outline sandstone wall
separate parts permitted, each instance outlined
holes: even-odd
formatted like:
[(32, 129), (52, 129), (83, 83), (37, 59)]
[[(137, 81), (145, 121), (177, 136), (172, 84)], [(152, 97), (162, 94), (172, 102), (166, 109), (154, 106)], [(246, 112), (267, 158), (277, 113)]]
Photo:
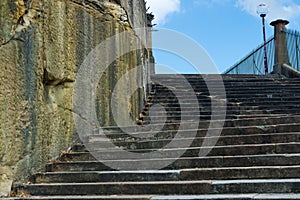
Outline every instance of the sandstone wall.
[[(133, 119), (135, 119), (143, 106), (147, 90), (146, 82), (153, 65), (149, 63), (151, 52), (143, 45), (147, 43), (147, 32), (135, 32), (132, 28), (144, 27), (146, 23), (145, 8), (145, 2), (141, 0), (126, 1), (92, 0), (0, 0), (0, 7), (0, 141), (0, 188), (4, 190), (14, 181), (23, 181), (30, 174), (39, 170), (50, 160), (56, 159), (59, 154), (78, 139), (74, 126), (73, 105), (73, 91), (77, 71), (88, 53), (102, 41), (115, 34), (123, 31), (132, 32), (132, 37), (127, 41), (118, 40), (112, 48), (120, 48), (124, 43), (136, 46), (136, 51), (131, 52), (112, 63), (100, 80), (97, 91), (97, 112), (101, 125), (114, 125), (114, 120), (111, 115), (110, 100), (112, 90), (119, 78), (136, 65), (143, 66), (134, 74), (135, 78), (130, 84), (143, 84), (144, 88), (132, 96), (130, 103), (125, 105), (120, 113), (129, 110)], [(109, 49), (105, 56), (109, 57)]]

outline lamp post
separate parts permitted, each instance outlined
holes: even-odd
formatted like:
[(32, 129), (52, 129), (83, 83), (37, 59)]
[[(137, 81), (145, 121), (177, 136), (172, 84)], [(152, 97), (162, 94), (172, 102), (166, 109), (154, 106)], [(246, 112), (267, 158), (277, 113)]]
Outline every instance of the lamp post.
[(258, 4), (257, 10), (257, 14), (262, 18), (263, 32), (264, 48), (264, 60), (265, 74), (269, 73), (268, 72), (268, 63), (267, 54), (266, 43), (266, 39), (265, 22), (265, 18), (268, 13), (268, 6), (265, 4), (260, 4), (259, 6)]

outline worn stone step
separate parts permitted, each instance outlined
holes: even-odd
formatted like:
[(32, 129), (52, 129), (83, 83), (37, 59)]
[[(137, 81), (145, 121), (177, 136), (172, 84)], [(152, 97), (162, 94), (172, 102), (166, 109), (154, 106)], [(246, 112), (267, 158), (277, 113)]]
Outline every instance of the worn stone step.
[[(151, 117), (151, 116), (156, 117), (162, 117), (169, 116), (167, 117), (178, 116), (182, 116), (182, 118), (187, 117), (185, 118), (192, 117), (199, 117), (204, 119), (209, 116), (214, 116), (214, 118), (228, 117), (227, 118), (238, 116), (248, 116), (248, 118), (271, 117), (279, 117), (284, 116), (288, 117), (288, 115), (299, 115), (300, 110), (297, 106), (292, 108), (286, 108), (286, 105), (277, 105), (278, 109), (268, 106), (263, 109), (259, 107), (254, 107), (247, 109), (237, 107), (233, 107), (226, 110), (226, 108), (219, 110), (216, 108), (212, 109), (210, 108), (200, 108), (200, 110), (195, 109), (193, 110), (190, 108), (170, 107), (164, 108), (164, 110), (155, 111), (147, 112), (149, 111), (143, 112), (140, 116), (140, 118)], [(182, 112), (179, 111), (182, 109)]]
[[(280, 103), (275, 102), (273, 105), (272, 102), (260, 104), (250, 103), (244, 103), (240, 102), (238, 103), (229, 103), (226, 105), (222, 104), (218, 104), (206, 105), (197, 104), (197, 107), (193, 106), (190, 104), (173, 104), (175, 105), (167, 104), (151, 104), (148, 109), (147, 109), (142, 113), (149, 113), (149, 109), (151, 109), (151, 115), (155, 115), (155, 113), (163, 113), (167, 112), (169, 115), (178, 114), (185, 115), (189, 115), (195, 113), (199, 114), (200, 113), (204, 115), (210, 115), (212, 110), (214, 110), (215, 114), (223, 114), (225, 110), (228, 114), (232, 114), (244, 112), (245, 113), (249, 113), (253, 112), (255, 114), (256, 111), (262, 111), (259, 113), (269, 113), (265, 111), (272, 110), (282, 110), (281, 114), (288, 114), (291, 112), (298, 113), (291, 109), (297, 109), (299, 105), (293, 104), (288, 103), (290, 102)], [(163, 109), (158, 110), (150, 108), (154, 105), (160, 105)], [(217, 109), (221, 109), (220, 111)]]
[[(246, 103), (251, 102), (251, 103), (270, 102), (276, 101), (279, 102), (299, 102), (300, 100), (300, 96), (298, 97), (293, 96), (291, 97), (269, 97), (265, 96), (267, 97), (262, 97), (242, 98), (226, 98), (227, 102), (230, 103), (234, 103), (239, 102)], [(168, 104), (177, 103), (178, 105), (178, 99), (176, 98), (164, 98), (166, 99), (160, 98), (153, 98), (150, 103), (154, 104), (159, 103)], [(198, 102), (202, 105), (203, 105), (206, 103), (210, 103), (215, 98), (204, 98), (202, 99), (198, 98)], [(182, 102), (187, 103), (192, 102), (190, 103), (195, 103), (195, 100), (192, 100), (188, 98), (184, 99), (180, 99)]]
[(199, 101), (203, 100), (216, 99), (223, 99), (227, 98), (232, 99), (244, 99), (248, 97), (251, 98), (255, 98), (276, 97), (276, 93), (277, 94), (278, 98), (285, 96), (286, 97), (299, 97), (299, 91), (293, 91), (298, 93), (293, 93), (292, 91), (288, 92), (283, 92), (277, 91), (278, 93), (275, 91), (271, 92), (271, 91), (260, 92), (256, 91), (257, 92), (250, 92), (250, 91), (246, 93), (232, 93), (234, 94), (228, 93), (227, 92), (225, 97), (224, 94), (218, 93), (211, 93), (211, 94), (207, 92), (198, 92), (180, 93), (176, 93), (176, 95), (171, 93), (158, 93), (151, 99), (156, 100), (160, 100), (167, 99), (165, 100), (172, 99), (178, 99), (183, 100), (187, 99), (188, 96), (193, 97), (194, 100), (198, 100)]
[(217, 82), (209, 81), (206, 82), (202, 81), (194, 81), (187, 83), (187, 82), (183, 80), (182, 82), (178, 81), (178, 82), (167, 81), (157, 82), (152, 83), (153, 85), (153, 90), (159, 90), (170, 89), (174, 91), (176, 90), (189, 89), (200, 89), (205, 90), (212, 89), (210, 90), (219, 89), (231, 90), (247, 88), (245, 89), (251, 88), (255, 89), (268, 88), (266, 89), (281, 88), (285, 87), (288, 88), (294, 88), (298, 86), (300, 84), (297, 82), (280, 82), (282, 83), (266, 82), (261, 81), (259, 82), (228, 82), (224, 81), (224, 82), (220, 81), (222, 82), (215, 81)]
[(245, 87), (235, 87), (231, 89), (225, 89), (224, 87), (216, 88), (209, 88), (201, 87), (195, 88), (189, 87), (191, 88), (174, 89), (170, 85), (170, 88), (165, 87), (163, 88), (158, 88), (154, 89), (154, 95), (160, 97), (165, 96), (163, 97), (172, 96), (183, 96), (187, 94), (193, 94), (199, 96), (212, 96), (212, 94), (216, 95), (217, 96), (218, 94), (222, 96), (225, 94), (228, 95), (234, 95), (237, 97), (242, 97), (245, 93), (256, 94), (265, 94), (266, 96), (272, 94), (280, 93), (285, 94), (290, 94), (294, 92), (296, 93), (299, 92), (299, 86), (294, 86), (288, 87), (284, 86), (280, 87), (265, 87), (261, 88)]
[[(172, 116), (161, 116), (157, 115), (155, 116), (148, 116), (141, 118), (140, 118), (142, 125), (154, 124), (173, 123), (190, 122), (207, 121), (211, 121), (212, 117), (211, 115), (192, 115)], [(232, 119), (243, 119), (235, 115), (225, 115), (227, 116), (221, 115), (213, 115), (213, 119), (215, 120)], [(258, 116), (250, 116), (253, 118), (262, 117), (266, 117), (269, 115), (262, 115)], [(249, 118), (251, 117), (246, 117)]]
[[(275, 109), (277, 108), (271, 108), (273, 109), (259, 110), (228, 110), (226, 111), (226, 115), (237, 116), (244, 116), (242, 115), (249, 116), (256, 115), (258, 116), (264, 114), (275, 114), (273, 115), (279, 114), (284, 115), (293, 114), (295, 115), (300, 114), (300, 110), (298, 109), (286, 109), (282, 108)], [(212, 114), (211, 111), (202, 111), (204, 110), (197, 111), (193, 110), (195, 111), (175, 111), (167, 113), (167, 114), (171, 116), (173, 115), (177, 116), (182, 115), (206, 115), (210, 115)], [(154, 116), (165, 114), (165, 112), (161, 111), (153, 111), (152, 110), (151, 115)], [(149, 116), (147, 115), (150, 113), (146, 112), (145, 116)], [(216, 112), (215, 115), (219, 114), (221, 112)]]
[(276, 84), (285, 83), (297, 83), (299, 82), (299, 78), (275, 78), (257, 77), (253, 77), (249, 78), (238, 75), (239, 76), (232, 78), (231, 76), (230, 78), (222, 76), (217, 77), (200, 77), (202, 76), (194, 77), (187, 76), (181, 77), (173, 77), (169, 76), (163, 77), (156, 78), (158, 77), (154, 77), (151, 79), (153, 83), (159, 83), (157, 84), (168, 83), (180, 83), (180, 81), (187, 81), (192, 84), (208, 82), (215, 83), (216, 81), (220, 81), (220, 80), (224, 82), (224, 84), (228, 83), (229, 84), (242, 83), (247, 84), (259, 82), (257, 83), (278, 83)]
[[(273, 92), (275, 93), (262, 93), (264, 94), (259, 93), (253, 94), (245, 93), (238, 95), (236, 95), (228, 93), (226, 95), (226, 99), (228, 99), (228, 101), (238, 99), (242, 99), (251, 98), (249, 99), (258, 98), (271, 98), (269, 97), (276, 98), (282, 98), (284, 97), (289, 98), (293, 98), (293, 97), (297, 98), (299, 97), (299, 93), (279, 93)], [(167, 96), (160, 94), (155, 94), (155, 95), (151, 97), (151, 99), (156, 100), (163, 100), (174, 99), (175, 97), (176, 96)], [(194, 93), (199, 101), (203, 100), (207, 100), (210, 99), (210, 95), (206, 94), (198, 93)], [(186, 96), (182, 95), (176, 95), (177, 100), (178, 99), (183, 99), (181, 100), (190, 99)], [(215, 98), (217, 97), (216, 95)]]
[(196, 194), (231, 194), (260, 193), (300, 193), (300, 179), (258, 179), (251, 180), (245, 179), (247, 180), (223, 180), (201, 181), (174, 181), (152, 182), (128, 182), (106, 183), (81, 183), (73, 184), (69, 183), (51, 184), (41, 184), (25, 185), (18, 190), (26, 190), (33, 195), (84, 195), (88, 194), (97, 195), (142, 195), (140, 194), (149, 195), (182, 195), (187, 194), (191, 195)]
[(295, 78), (296, 79), (284, 78), (281, 79), (277, 78), (272, 78), (252, 77), (250, 78), (246, 77), (240, 78), (242, 77), (228, 78), (223, 76), (207, 77), (197, 76), (199, 77), (193, 76), (195, 77), (188, 76), (178, 77), (166, 76), (164, 77), (155, 77), (151, 78), (152, 82), (161, 84), (162, 83), (177, 83), (181, 81), (187, 81), (190, 83), (201, 83), (210, 82), (214, 83), (221, 80), (225, 83), (253, 83), (258, 82), (273, 83), (290, 82), (298, 82), (299, 80)]
[(299, 200), (300, 198), (300, 194), (285, 194), (287, 193), (281, 194), (276, 194), (272, 193), (268, 194), (261, 194), (255, 193), (253, 194), (228, 194), (208, 195), (210, 194), (204, 195), (184, 195), (178, 196), (180, 195), (168, 196), (156, 196), (151, 198), (151, 200), (280, 200), (291, 200), (295, 199)]
[(18, 191), (24, 190), (28, 192), (32, 195), (88, 195), (134, 195), (163, 194), (195, 194), (212, 193), (211, 181), (161, 181), (159, 182), (122, 182), (92, 183), (77, 183), (41, 184), (25, 185)]
[(149, 200), (154, 196), (152, 195), (106, 195), (108, 196), (98, 195), (66, 195), (64, 196), (35, 196), (23, 197), (3, 198), (3, 200)]
[[(298, 104), (280, 104), (275, 106), (271, 104), (259, 105), (251, 105), (253, 106), (240, 104), (234, 104), (236, 105), (224, 106), (220, 106), (218, 105), (214, 106), (214, 110), (218, 111), (219, 110), (227, 110), (231, 111), (231, 110), (235, 111), (254, 110), (263, 110), (278, 109), (282, 109), (286, 110), (291, 109), (299, 109), (300, 107), (300, 105)], [(164, 106), (164, 109), (169, 112), (180, 111), (187, 112), (191, 112), (195, 111), (196, 108), (191, 106), (185, 106), (181, 105), (183, 106), (176, 106), (178, 107), (170, 106)], [(199, 106), (199, 109), (202, 111), (211, 111), (211, 108), (209, 107)]]
[[(129, 150), (133, 154), (130, 154), (126, 151), (122, 150), (118, 148), (109, 150), (108, 149), (91, 152), (95, 155), (101, 155), (101, 160), (117, 160), (132, 159), (136, 159), (142, 156), (149, 159), (164, 158), (192, 157), (198, 157), (201, 149), (204, 152), (211, 150), (208, 156), (218, 156), (241, 155), (247, 155), (280, 154), (286, 154), (299, 153), (300, 143), (293, 143), (256, 144), (242, 145), (231, 145), (225, 146), (203, 147), (198, 147), (163, 149), (155, 149), (151, 150), (156, 152), (153, 154), (149, 154), (150, 150)], [(94, 156), (89, 153), (85, 152), (74, 152), (63, 154), (60, 158), (61, 161), (90, 161), (95, 160)], [(136, 167), (135, 165), (131, 167)]]
[[(210, 102), (217, 102), (221, 100), (219, 99), (198, 99), (198, 103), (194, 100), (184, 99), (180, 99), (181, 103), (179, 103), (178, 99), (171, 98), (173, 99), (154, 99), (147, 103), (151, 106), (152, 105), (159, 104), (172, 106), (193, 104), (194, 105), (210, 106), (212, 103)], [(259, 98), (261, 99), (256, 98), (240, 99), (234, 99), (230, 100), (226, 99), (227, 103), (227, 105), (237, 104), (239, 103), (240, 104), (245, 103), (243, 104), (251, 103), (255, 103), (261, 105), (262, 103), (262, 105), (268, 102), (273, 103), (278, 103), (280, 102), (288, 104), (289, 103), (296, 103), (300, 101), (300, 98), (287, 98), (283, 100), (279, 98)]]
[(299, 96), (299, 91), (293, 91), (298, 93), (293, 93), (292, 91), (288, 92), (283, 92), (277, 91), (281, 93), (276, 93), (276, 91), (270, 92), (270, 91), (261, 92), (255, 91), (257, 92), (237, 93), (228, 93), (224, 94), (220, 93), (213, 93), (203, 92), (195, 91), (197, 92), (181, 93), (176, 93), (176, 95), (172, 93), (159, 93), (155, 94), (155, 96), (150, 99), (149, 100), (149, 101), (154, 100), (160, 100), (160, 101), (164, 100), (179, 99), (183, 101), (187, 99), (187, 97), (193, 97), (192, 101), (193, 100), (197, 101), (207, 101), (212, 99), (214, 100), (223, 99), (227, 99), (227, 101), (235, 101), (240, 99), (242, 100), (248, 98), (254, 99), (255, 98), (259, 98), (263, 99), (264, 98), (269, 99), (276, 98), (277, 96), (278, 99), (283, 97), (290, 98), (298, 98)]
[(162, 78), (153, 77), (151, 80), (153, 84), (174, 83), (180, 83), (180, 81), (187, 81), (192, 84), (209, 82), (210, 83), (217, 83), (219, 82), (216, 82), (221, 80), (224, 84), (236, 84), (240, 83), (249, 84), (261, 83), (270, 84), (278, 84), (293, 83), (297, 83), (299, 82), (299, 78), (271, 78), (253, 77), (249, 78), (245, 77), (241, 78), (241, 77), (228, 78), (223, 76), (219, 77), (200, 77), (202, 76), (194, 77), (189, 77), (185, 76), (183, 77), (160, 77)]
[(150, 199), (154, 196), (152, 195), (62, 195), (60, 196), (35, 196), (21, 197), (7, 198), (3, 198), (3, 200), (47, 200), (152, 200)]
[(88, 195), (80, 196), (39, 196), (27, 197), (3, 198), (3, 200), (35, 200), (39, 199), (44, 200), (67, 200), (65, 199), (72, 200), (86, 200), (84, 199), (91, 200), (132, 200), (300, 200), (300, 194), (288, 194), (284, 193), (280, 194), (281, 193), (273, 194), (275, 193), (265, 194), (261, 194), (255, 193), (253, 194), (221, 194), (213, 195), (215, 194), (199, 195), (168, 195), (162, 196), (148, 195), (135, 195), (131, 196), (127, 195), (120, 195), (98, 196), (86, 196)]
[(74, 183), (103, 182), (129, 182), (152, 181), (177, 181), (181, 180), (180, 175), (180, 170), (154, 170), (152, 171), (104, 171), (84, 172), (80, 171), (74, 172), (65, 172), (39, 173), (32, 176), (30, 180), (33, 184), (40, 183)]
[[(216, 125), (214, 127), (218, 127), (220, 125), (224, 125), (224, 127), (233, 127), (256, 126), (264, 126), (280, 124), (293, 124), (300, 123), (300, 117), (296, 115), (288, 115), (290, 116), (270, 117), (263, 117), (257, 118), (241, 119), (225, 120), (225, 122), (221, 120), (215, 120), (212, 122)], [(189, 122), (178, 123), (158, 124), (150, 126), (140, 126), (118, 127), (114, 127), (103, 129), (106, 130), (112, 130), (119, 131), (123, 130), (127, 132), (128, 133), (132, 133), (144, 131), (148, 131), (161, 130), (162, 126), (163, 126), (163, 130), (178, 130), (178, 127), (181, 126), (181, 130), (196, 129), (194, 128), (203, 129), (208, 128), (208, 125), (211, 123), (207, 121), (200, 121), (199, 123)]]
[(216, 87), (217, 88), (223, 87), (227, 88), (240, 87), (238, 88), (249, 87), (279, 87), (286, 86), (286, 87), (299, 85), (299, 81), (297, 80), (294, 81), (288, 80), (281, 81), (277, 82), (265, 80), (257, 81), (229, 81), (225, 80), (221, 81), (217, 80), (208, 80), (204, 81), (192, 80), (188, 82), (183, 79), (181, 79), (177, 81), (166, 80), (158, 81), (153, 81), (152, 84), (154, 89), (158, 87), (162, 88), (163, 87), (179, 88), (190, 87), (204, 87), (204, 88), (208, 86), (212, 88)]
[[(159, 113), (153, 113), (155, 114), (150, 113), (153, 115), (143, 117), (141, 118), (145, 121), (152, 121), (159, 120), (161, 121), (167, 117), (169, 119), (181, 120), (181, 118), (188, 119), (193, 119), (197, 118), (201, 120), (211, 120), (211, 112), (209, 115), (205, 114), (179, 114), (181, 113), (173, 114), (168, 114), (165, 116), (162, 115), (162, 113), (158, 114)], [(266, 114), (246, 114), (248, 115), (242, 114), (239, 115), (235, 114), (226, 114), (226, 119), (247, 119), (256, 118), (275, 117), (287, 117), (291, 114), (268, 114), (264, 113)], [(224, 119), (224, 115), (213, 115), (214, 119)]]
[(257, 166), (253, 167), (242, 167), (220, 168), (200, 169), (198, 168), (194, 169), (180, 170), (180, 180), (216, 180), (245, 179), (265, 179), (295, 178), (299, 178), (300, 166), (264, 166), (260, 167)]
[[(250, 110), (243, 110), (239, 109), (233, 110), (234, 109), (228, 110), (226, 111), (226, 115), (237, 115), (235, 116), (245, 115), (249, 116), (254, 115), (271, 114), (270, 115), (274, 114), (274, 115), (278, 114), (285, 115), (291, 114), (295, 115), (299, 115), (300, 113), (300, 109), (294, 108), (296, 109), (292, 109), (280, 108), (282, 106), (275, 106), (279, 108), (272, 108), (270, 107), (265, 109), (255, 108), (254, 108)], [(171, 115), (169, 116), (176, 115), (202, 115), (212, 115), (212, 114), (211, 110), (207, 109), (205, 110), (201, 109), (200, 111), (195, 111), (195, 109), (192, 111), (181, 111), (180, 113), (179, 107), (177, 111), (167, 112), (167, 115)], [(152, 111), (151, 114), (153, 116), (161, 115), (164, 114), (165, 116), (165, 112), (161, 111)], [(215, 115), (219, 115), (224, 113), (224, 111), (220, 112), (216, 111), (217, 112), (213, 114)], [(146, 112), (146, 116), (147, 115), (150, 113)]]
[(287, 85), (292, 85), (299, 84), (299, 79), (288, 79), (276, 80), (276, 81), (268, 79), (260, 79), (262, 80), (256, 79), (252, 79), (248, 81), (247, 80), (231, 79), (233, 80), (219, 79), (184, 79), (186, 78), (180, 79), (171, 79), (165, 78), (167, 79), (153, 80), (152, 81), (152, 85), (155, 89), (155, 86), (167, 85), (168, 86), (173, 85), (171, 86), (181, 87), (185, 86), (188, 83), (193, 86), (211, 85), (213, 86), (222, 84), (229, 87), (232, 86), (258, 86), (265, 87), (271, 85), (276, 85), (280, 86)]
[[(279, 101), (268, 101), (264, 102), (233, 102), (221, 103), (221, 104), (213, 102), (214, 103), (208, 102), (204, 103), (204, 102), (199, 104), (197, 103), (187, 103), (183, 102), (179, 103), (167, 103), (169, 102), (163, 103), (158, 103), (167, 109), (170, 108), (178, 107), (182, 109), (183, 108), (187, 108), (191, 107), (195, 109), (195, 105), (199, 107), (200, 108), (210, 107), (212, 106), (217, 107), (228, 106), (226, 107), (235, 106), (266, 106), (270, 107), (271, 106), (273, 107), (279, 105), (285, 106), (288, 105), (292, 105), (296, 106), (299, 105), (300, 101), (291, 101), (287, 102)], [(152, 103), (149, 103), (148, 105), (151, 107), (151, 106), (156, 104)]]
[[(261, 134), (276, 133), (289, 133), (293, 132), (297, 133), (300, 129), (300, 123), (294, 123), (292, 124), (282, 124), (262, 126), (255, 126), (233, 127), (227, 127), (220, 129), (209, 129), (219, 134), (220, 132), (222, 136), (245, 135)], [(127, 132), (123, 133), (118, 127), (114, 128), (113, 127), (104, 129), (105, 134), (92, 134), (88, 136), (87, 141), (92, 142), (102, 141), (106, 138), (114, 139), (123, 141), (130, 138), (134, 137), (138, 137), (151, 133), (152, 130), (147, 127), (145, 129), (135, 130), (137, 132), (130, 132), (130, 129), (123, 129)], [(206, 136), (208, 129), (195, 129), (185, 130), (187, 129), (177, 130), (179, 129), (171, 130), (167, 130), (158, 132), (154, 138), (160, 138), (164, 139), (168, 138), (172, 138), (176, 135), (183, 138), (190, 137), (202, 137)], [(126, 133), (130, 133), (130, 135), (126, 134)]]
[(279, 95), (286, 94), (287, 94), (291, 97), (299, 97), (299, 86), (298, 86), (294, 88), (285, 88), (287, 87), (277, 88), (275, 87), (271, 89), (267, 88), (261, 88), (256, 90), (249, 88), (250, 89), (245, 89), (241, 88), (240, 90), (236, 89), (237, 90), (227, 90), (225, 91), (221, 89), (212, 89), (208, 90), (199, 88), (191, 89), (173, 90), (167, 88), (165, 89), (160, 89), (154, 90), (152, 99), (166, 98), (167, 99), (173, 97), (182, 97), (182, 99), (185, 99), (186, 95), (191, 95), (195, 96), (199, 99), (205, 99), (213, 97), (214, 98), (222, 98), (220, 97), (226, 98), (226, 97), (230, 99), (238, 98), (244, 98), (250, 94), (253, 94), (258, 97), (269, 97), (269, 98), (278, 96), (279, 97), (283, 97)]
[[(217, 156), (195, 157), (183, 157), (176, 159), (167, 158), (159, 159), (148, 159), (126, 160), (117, 160), (107, 161), (108, 164), (113, 164), (119, 166), (126, 166), (131, 165), (138, 166), (142, 168), (143, 165), (148, 166), (152, 165), (152, 163), (172, 163), (167, 166), (164, 169), (168, 170), (173, 169), (202, 168), (229, 167), (241, 167), (264, 166), (289, 166), (300, 165), (300, 154), (266, 154), (262, 155), (250, 155), (228, 156)], [(58, 161), (53, 163), (49, 163), (46, 167), (46, 171), (50, 172), (69, 171), (111, 171), (112, 169), (103, 163), (98, 161), (78, 161), (70, 162)]]
[(156, 114), (158, 115), (153, 115), (144, 117), (139, 119), (143, 120), (143, 124), (161, 123), (177, 123), (191, 121), (202, 121), (209, 120), (209, 121), (213, 119), (216, 120), (221, 120), (225, 119), (228, 120), (233, 119), (231, 120), (246, 119), (264, 118), (268, 117), (270, 118), (273, 117), (287, 117), (290, 115), (286, 114), (272, 114), (274, 115), (269, 114), (251, 115), (226, 115), (224, 118), (224, 115), (176, 115), (169, 116), (171, 115), (165, 115), (167, 116)]
[[(300, 91), (299, 86), (295, 85), (296, 86), (286, 86), (266, 87), (255, 87), (257, 88), (251, 87), (235, 87), (230, 89), (220, 88), (211, 88), (209, 89), (204, 87), (186, 88), (176, 89), (176, 95), (180, 95), (189, 94), (187, 93), (195, 94), (199, 93), (201, 95), (222, 94), (225, 94), (223, 93), (234, 95), (241, 96), (245, 93), (251, 93), (255, 94), (256, 93), (263, 94), (282, 93), (291, 93), (295, 92), (296, 93)], [(165, 96), (171, 95), (175, 95), (175, 93), (170, 89), (166, 87), (161, 87), (163, 88), (156, 88), (155, 90), (156, 96), (166, 95)]]
[(262, 75), (252, 74), (208, 74), (153, 74), (152, 76), (151, 74), (151, 79), (161, 79), (165, 80), (166, 78), (170, 79), (175, 78), (176, 80), (183, 77), (186, 78), (195, 78), (198, 80), (202, 78), (211, 78), (218, 77), (216, 78), (222, 77), (223, 79), (236, 80), (240, 80), (244, 81), (248, 79), (247, 78), (256, 80), (257, 79), (269, 79), (274, 81), (275, 80), (280, 79), (278, 80), (284, 79), (282, 80), (288, 79), (288, 78), (281, 76), (283, 75), (275, 74)]
[(246, 74), (197, 74), (155, 74), (151, 75), (151, 80), (170, 80), (172, 79), (177, 80), (181, 78), (188, 79), (194, 79), (198, 80), (205, 79), (220, 79), (220, 76), (223, 80), (234, 81), (242, 81), (244, 82), (248, 80), (248, 79), (251, 80), (255, 81), (260, 80), (280, 81), (289, 80), (298, 80), (297, 78), (293, 79), (284, 77), (285, 76), (280, 75), (270, 74), (266, 75)]
[(289, 178), (298, 178), (299, 176), (300, 166), (266, 166), (260, 167), (254, 166), (256, 167), (242, 167), (220, 168), (214, 168), (206, 169), (208, 168), (198, 169), (200, 168), (193, 169), (171, 170), (167, 171), (163, 170), (147, 171), (106, 171), (84, 172), (80, 171), (74, 172), (57, 172), (39, 173), (32, 176), (30, 180), (32, 184), (49, 183), (76, 183), (109, 182), (127, 182), (150, 181), (175, 181), (198, 180), (221, 180), (244, 179), (256, 179)]
[(264, 110), (263, 109), (263, 113), (276, 114), (293, 114), (298, 115), (300, 110), (298, 109), (291, 109), (277, 108), (279, 109), (274, 108), (272, 109), (268, 108)]
[[(145, 125), (152, 124), (150, 125), (162, 124), (181, 123), (186, 123), (199, 122), (197, 121), (204, 122), (213, 122), (211, 123), (215, 122), (213, 121), (207, 117), (208, 118), (204, 117), (206, 118), (196, 119), (198, 118), (190, 119), (175, 119), (169, 118), (166, 120), (157, 120), (145, 121), (141, 124), (144, 125)], [(277, 124), (275, 123), (266, 123), (264, 124), (257, 124), (260, 125), (264, 125), (273, 124)], [(225, 127), (230, 126), (232, 126), (228, 124), (230, 123), (225, 123)], [(217, 116), (215, 120), (219, 120), (222, 118)], [(205, 127), (202, 123), (201, 126), (198, 128), (205, 128), (206, 126)], [(236, 118), (239, 119), (253, 119), (251, 118)], [(236, 125), (239, 126), (246, 126), (247, 124), (243, 124), (245, 125)], [(226, 117), (226, 120), (231, 119)], [(253, 124), (248, 124), (250, 125), (252, 125)], [(280, 123), (282, 123), (281, 121)]]
[(212, 186), (213, 184), (214, 191), (217, 191), (217, 193), (222, 194), (229, 194), (236, 193), (234, 194), (245, 193), (298, 193), (300, 192), (300, 180), (298, 179), (264, 179), (250, 180), (247, 179), (243, 180), (227, 180), (213, 181)]
[[(171, 142), (176, 142), (179, 149), (180, 145), (186, 143), (190, 143), (192, 147), (199, 147), (203, 144), (204, 138), (207, 141), (213, 141), (211, 142), (217, 141), (216, 146), (236, 145), (247, 144), (260, 144), (275, 143), (279, 143), (300, 142), (300, 132), (298, 133), (280, 133), (262, 134), (244, 135), (222, 136), (216, 137), (212, 137), (180, 138), (172, 139), (174, 138), (164, 139), (146, 139), (142, 138), (138, 139), (137, 138), (133, 139), (121, 140), (112, 140), (115, 146), (122, 147), (125, 149), (133, 150), (134, 149), (157, 149), (162, 148), (167, 145)], [(93, 142), (89, 142), (88, 145), (90, 149), (97, 150), (105, 149), (110, 148), (106, 141), (97, 141)], [(77, 144), (72, 147), (72, 152), (84, 152), (88, 151), (83, 144)]]
[(271, 79), (264, 79), (266, 78), (261, 79), (257, 78), (258, 79), (253, 78), (249, 79), (243, 79), (243, 80), (238, 78), (236, 79), (223, 79), (225, 78), (220, 79), (219, 77), (215, 79), (207, 78), (196, 77), (192, 78), (188, 78), (184, 77), (186, 78), (167, 78), (161, 79), (163, 78), (157, 79), (152, 79), (152, 83), (155, 85), (162, 85), (166, 84), (168, 85), (172, 84), (173, 85), (179, 85), (186, 82), (190, 83), (191, 85), (210, 84), (218, 84), (222, 83), (225, 85), (245, 84), (243, 85), (258, 83), (262, 85), (273, 84), (279, 84), (277, 85), (284, 84), (295, 84), (299, 83), (299, 79)]
[(153, 82), (153, 89), (167, 88), (170, 87), (173, 89), (180, 89), (188, 87), (190, 87), (207, 88), (208, 86), (212, 88), (219, 88), (223, 87), (226, 89), (232, 89), (235, 87), (239, 88), (250, 87), (256, 88), (275, 87), (284, 87), (282, 86), (290, 87), (294, 87), (300, 84), (296, 81), (284, 81), (276, 83), (271, 81), (265, 81), (267, 82), (262, 81), (250, 82), (244, 82), (238, 81), (234, 82), (228, 81), (219, 82), (207, 81), (193, 81), (189, 82), (189, 85), (182, 83), (187, 83), (183, 80), (184, 82), (165, 81), (157, 82)]
[[(162, 120), (167, 118), (166, 117), (169, 119), (181, 120), (181, 118), (183, 118), (187, 120), (190, 119), (211, 120), (211, 114), (207, 115), (201, 114), (200, 115), (198, 114), (192, 115), (194, 114), (175, 114), (175, 115), (172, 113), (168, 114), (165, 116), (161, 114), (155, 114), (157, 113), (152, 114), (151, 112), (151, 116), (146, 116), (142, 118), (145, 121), (156, 121), (154, 120), (164, 121)], [(266, 114), (264, 115), (252, 115), (248, 117), (250, 118), (261, 117), (265, 117), (270, 116)], [(237, 118), (239, 116), (235, 115), (226, 115), (226, 118), (229, 119)], [(224, 119), (224, 115), (214, 115), (214, 118), (217, 119)], [(285, 116), (283, 115), (277, 115), (278, 117), (281, 116)]]

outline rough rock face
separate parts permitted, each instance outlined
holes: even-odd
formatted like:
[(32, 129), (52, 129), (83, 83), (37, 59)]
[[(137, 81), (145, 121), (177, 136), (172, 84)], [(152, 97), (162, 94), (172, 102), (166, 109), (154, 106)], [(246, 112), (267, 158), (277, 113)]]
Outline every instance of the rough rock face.
[(3, 195), (13, 180), (17, 182), (25, 179), (30, 174), (39, 170), (47, 162), (56, 158), (65, 149), (78, 139), (75, 129), (73, 111), (73, 90), (77, 72), (88, 53), (103, 40), (120, 32), (126, 31), (133, 33), (129, 41), (115, 41), (115, 45), (110, 48), (122, 48), (124, 42), (135, 46), (137, 50), (129, 53), (116, 60), (105, 72), (98, 83), (97, 96), (97, 112), (101, 126), (114, 125), (114, 120), (111, 115), (110, 104), (111, 93), (118, 79), (135, 66), (142, 65), (141, 70), (136, 71), (134, 75), (137, 79), (129, 84), (141, 84), (145, 87), (132, 95), (129, 103), (125, 103), (123, 109), (129, 111), (133, 119), (135, 119), (144, 103), (147, 90), (146, 82), (149, 77), (152, 65), (148, 62), (153, 58), (151, 52), (144, 46), (149, 35), (145, 32), (136, 32), (132, 29), (146, 26), (146, 13), (144, 0), (123, 1), (99, 0), (0, 0), (0, 7), (0, 140), (0, 195)]

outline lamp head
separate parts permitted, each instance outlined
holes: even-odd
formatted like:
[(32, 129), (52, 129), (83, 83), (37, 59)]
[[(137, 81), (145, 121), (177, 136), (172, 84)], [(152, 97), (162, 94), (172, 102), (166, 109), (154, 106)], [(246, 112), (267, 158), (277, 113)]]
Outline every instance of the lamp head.
[(263, 4), (259, 4), (257, 8), (257, 14), (261, 17), (266, 17), (267, 13), (268, 15), (269, 10), (268, 6), (266, 4), (262, 3)]

